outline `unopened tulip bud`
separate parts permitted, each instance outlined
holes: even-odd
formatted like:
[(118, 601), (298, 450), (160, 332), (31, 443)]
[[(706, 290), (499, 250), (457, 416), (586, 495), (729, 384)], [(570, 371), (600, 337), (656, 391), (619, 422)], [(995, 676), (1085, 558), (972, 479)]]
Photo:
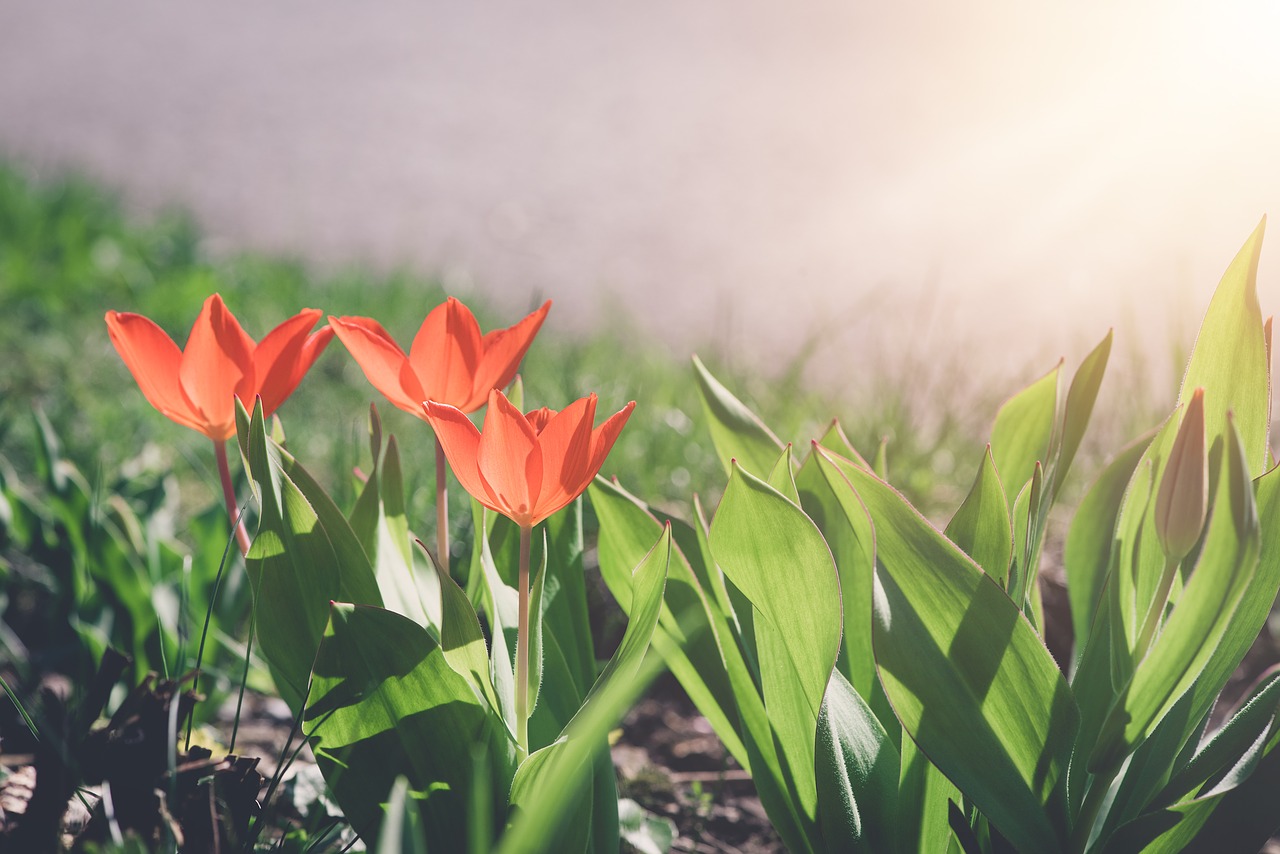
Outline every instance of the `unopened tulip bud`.
[(1191, 550), (1199, 538), (1207, 515), (1208, 493), (1208, 471), (1204, 417), (1204, 388), (1196, 388), (1173, 443), (1156, 499), (1155, 516), (1156, 532), (1163, 550), (1170, 561), (1181, 561)]

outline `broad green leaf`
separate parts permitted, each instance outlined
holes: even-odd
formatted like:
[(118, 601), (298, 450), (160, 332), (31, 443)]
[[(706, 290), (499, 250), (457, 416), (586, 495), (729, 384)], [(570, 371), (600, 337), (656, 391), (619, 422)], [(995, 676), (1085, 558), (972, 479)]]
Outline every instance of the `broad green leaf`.
[(411, 798), (407, 777), (399, 776), (395, 780), (385, 806), (381, 829), (379, 833), (376, 854), (428, 854), (420, 814)]
[(887, 482), (889, 477), (889, 470), (887, 457), (888, 437), (883, 437), (877, 447), (872, 468), (876, 475)]
[(1081, 654), (1090, 635), (1109, 568), (1116, 522), (1125, 491), (1135, 469), (1154, 433), (1148, 433), (1125, 447), (1107, 465), (1081, 501), (1073, 518), (1064, 548), (1064, 561), (1077, 656)]
[[(313, 661), (329, 620), (329, 605), (334, 600), (381, 606), (382, 600), (372, 568), (346, 519), (315, 481), (291, 455), (266, 437), (264, 419), (259, 401), (250, 420), (242, 407), (238, 407), (237, 417), (241, 447), (260, 505), (259, 531), (245, 561), (254, 591), (256, 629), (259, 647), (282, 697), (295, 710), (302, 706)], [(382, 791), (390, 790), (390, 778)]]
[(576, 692), (583, 697), (596, 677), (597, 666), (588, 612), (583, 555), (583, 500), (579, 497), (563, 511), (553, 515), (545, 524), (548, 566), (550, 571), (546, 589), (545, 624), (549, 633), (564, 652), (568, 669), (573, 678)]
[(1239, 781), (1223, 779), (1242, 760), (1252, 759), (1255, 764), (1260, 757), (1255, 750), (1273, 734), (1277, 725), (1277, 711), (1280, 706), (1280, 672), (1273, 669), (1255, 687), (1240, 709), (1199, 748), (1190, 762), (1173, 776), (1158, 800), (1167, 803), (1184, 798), (1204, 786), (1214, 793), (1225, 783), (1229, 785)]
[(618, 845), (616, 794), (611, 804), (593, 797), (588, 822), (570, 822), (566, 836), (564, 819), (572, 814), (577, 792), (581, 790), (591, 756), (602, 750), (607, 754), (605, 735), (642, 691), (654, 671), (644, 668), (643, 662), (660, 615), (671, 550), (670, 529), (665, 527), (661, 537), (634, 571), (632, 608), (627, 629), (617, 651), (597, 680), (577, 714), (556, 741), (530, 755), (517, 771), (509, 797), (513, 812), (512, 824), (502, 840), (500, 851), (517, 852), (551, 850), (575, 854), (589, 851), (589, 839), (600, 840), (600, 835), (580, 833), (599, 820), (603, 809), (612, 814), (612, 846)]
[(763, 696), (804, 815), (812, 820), (816, 811), (816, 789), (812, 773), (814, 765), (814, 737), (822, 700), (838, 654), (841, 620), (838, 577), (832, 556), (816, 527), (797, 505), (745, 470), (735, 466), (710, 529), (711, 551), (727, 576), (755, 607), (755, 628)]
[(898, 751), (875, 715), (838, 669), (832, 674), (818, 722), (816, 757), (816, 770), (819, 821), (826, 851), (835, 854), (850, 852), (888, 852), (894, 850), (894, 818), (898, 813), (899, 758)]
[(872, 470), (872, 468), (853, 446), (845, 434), (838, 420), (833, 420), (824, 434), (818, 441), (820, 445), (834, 452), (838, 455), (863, 467)]
[(731, 473), (733, 460), (759, 477), (768, 475), (783, 448), (782, 444), (763, 422), (709, 372), (696, 354), (692, 360), (700, 393), (709, 424), (712, 440), (726, 473)]
[(875, 554), (874, 530), (871, 519), (861, 501), (850, 491), (833, 489), (816, 458), (816, 451), (811, 451), (796, 476), (802, 507), (820, 530), (834, 557), (839, 575), (843, 625), (844, 629), (838, 665), (859, 695), (870, 701), (880, 691), (875, 672), (871, 641), (871, 604)]
[(366, 554), (373, 569), (385, 606), (426, 626), (438, 627), (440, 618), (440, 591), (434, 575), (416, 572), (412, 557), (410, 532), (408, 528), (398, 450), (394, 436), (389, 437), (384, 455), (381, 425), (376, 408), (370, 405), (370, 444), (372, 455), (372, 467), (348, 519), (350, 525)]
[(493, 747), (507, 741), (468, 683), (450, 667), (429, 631), (403, 616), (375, 607), (336, 603), (314, 666), (310, 695), (304, 717), (304, 731), (314, 740), (316, 757), (332, 793), (354, 828), (372, 845), (382, 816), (381, 801), (397, 777), (403, 775), (422, 796), (418, 803), (428, 838), (446, 850), (465, 851), (473, 744), (488, 745), (498, 778), (502, 780), (505, 750)]
[[(660, 625), (654, 634), (653, 644), (730, 751), (753, 776), (761, 801), (787, 847), (795, 852), (814, 849), (801, 825), (798, 803), (788, 789), (777, 754), (774, 733), (750, 666), (737, 619), (718, 604), (729, 600), (727, 591), (722, 598), (707, 598), (698, 579), (721, 571), (711, 559), (700, 508), (690, 551), (699, 557), (689, 558), (677, 548), (673, 555)], [(627, 567), (642, 558), (649, 539), (661, 532), (662, 525), (642, 503), (613, 483), (597, 478), (589, 491), (600, 525), (599, 556), (602, 576), (625, 612), (632, 609)], [(703, 575), (691, 568), (697, 562)], [(743, 599), (748, 615), (752, 605)], [(672, 522), (674, 534), (680, 525)]]
[(1210, 787), (1207, 783), (1202, 794), (1150, 811), (1120, 828), (1106, 843), (1106, 854), (1123, 854), (1139, 850), (1153, 854), (1180, 854), (1185, 851), (1203, 854), (1250, 854), (1261, 849), (1280, 826), (1275, 809), (1275, 792), (1280, 789), (1280, 734), (1275, 727), (1275, 695), (1262, 699), (1257, 709), (1266, 725), (1260, 735), (1239, 754), (1241, 745), (1234, 745), (1221, 758), (1235, 754), (1236, 762)]
[(1280, 592), (1280, 469), (1273, 468), (1255, 481), (1257, 510), (1261, 537), (1256, 568), (1234, 612), (1226, 622), (1225, 631), (1196, 682), (1192, 686), (1190, 692), (1195, 697), (1195, 709), (1207, 712), (1253, 644), (1267, 622), (1272, 606)]
[(948, 804), (963, 800), (959, 790), (934, 766), (911, 738), (904, 735), (901, 740), (901, 764), (898, 799), (899, 810), (895, 822), (897, 850), (906, 854), (924, 854), (946, 850), (953, 839), (953, 835), (948, 818)]
[[(745, 669), (724, 617), (707, 598), (693, 572), (683, 550), (675, 548), (672, 555), (660, 621), (654, 637), (654, 646), (734, 757), (750, 771), (750, 761), (741, 743), (736, 704), (723, 655), (736, 655), (738, 667)], [(663, 527), (645, 506), (618, 485), (597, 477), (588, 491), (599, 523), (598, 558), (602, 577), (625, 614), (632, 612), (631, 567), (638, 565)]]
[(992, 456), (1006, 493), (1016, 495), (1031, 477), (1036, 462), (1046, 463), (1056, 420), (1059, 377), (1062, 365), (1061, 360), (1051, 371), (1012, 397), (1001, 406), (992, 429), (990, 443)]
[[(543, 676), (543, 658), (544, 608), (543, 595), (547, 573), (545, 534), (542, 563), (534, 573), (530, 591), (529, 612), (529, 682), (526, 703), (531, 716), (536, 709)], [(571, 683), (560, 687), (562, 691), (573, 687)]]
[(1227, 431), (1227, 412), (1232, 413), (1250, 472), (1255, 476), (1265, 467), (1270, 406), (1267, 346), (1257, 292), (1257, 271), (1265, 223), (1264, 218), (1228, 267), (1215, 291), (1200, 329), (1181, 387), (1179, 404), (1188, 402), (1197, 387), (1205, 388), (1206, 439), (1209, 447)]
[(862, 498), (876, 523), (877, 563), (873, 637), (880, 678), (900, 720), (923, 752), (1019, 851), (1059, 851), (1066, 827), (1064, 777), (1078, 725), (1078, 714), (1064, 678), (1038, 636), (1003, 590), (885, 483), (853, 466), (840, 466), (825, 453), (821, 465), (844, 476)]
[(1091, 772), (1107, 769), (1121, 761), (1201, 675), (1223, 638), (1245, 591), (1256, 574), (1260, 536), (1257, 511), (1240, 440), (1229, 424), (1228, 443), (1222, 458), (1217, 492), (1199, 559), (1183, 594), (1145, 658), (1137, 665), (1131, 682), (1120, 695), (1104, 723), (1089, 763)]
[[(432, 567), (438, 578), (442, 594), (442, 615), (439, 640), (444, 657), (454, 671), (468, 679), (477, 695), (490, 709), (498, 719), (504, 719), (503, 710), (490, 678), (489, 658), (482, 628), (477, 616), (465, 594), (452, 578), (440, 571), (432, 558)], [(509, 731), (510, 739), (515, 742), (514, 731)]]
[(1008, 503), (992, 458), (991, 449), (988, 445), (971, 490), (945, 530), (945, 535), (968, 555), (990, 576), (1003, 587), (1007, 582), (1013, 546), (1013, 538)]
[(792, 450), (792, 446), (788, 443), (766, 478), (767, 483), (795, 504), (800, 503), (794, 476), (794, 468)]
[(1083, 361), (1073, 377), (1065, 403), (1061, 444), (1054, 467), (1051, 494), (1056, 497), (1079, 448), (1092, 413), (1106, 368), (1112, 344), (1113, 333), (1109, 330), (1105, 337)]

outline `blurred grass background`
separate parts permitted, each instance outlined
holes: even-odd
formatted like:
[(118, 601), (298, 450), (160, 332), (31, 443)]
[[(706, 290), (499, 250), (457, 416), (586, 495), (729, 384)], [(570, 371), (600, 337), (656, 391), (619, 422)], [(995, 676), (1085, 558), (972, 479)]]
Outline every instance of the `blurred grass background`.
[[(203, 300), (216, 290), (255, 339), (304, 306), (378, 319), (402, 345), (410, 342), (424, 315), (446, 296), (438, 280), (408, 271), (384, 273), (361, 269), (314, 272), (303, 261), (255, 255), (215, 257), (206, 252), (198, 226), (181, 211), (144, 219), (127, 216), (113, 193), (75, 175), (35, 182), (17, 165), (0, 162), (0, 338), (6, 351), (0, 382), (0, 453), (20, 471), (31, 456), (34, 405), (44, 411), (64, 444), (64, 453), (93, 481), (96, 473), (173, 471), (182, 487), (183, 516), (218, 501), (216, 475), (205, 437), (171, 423), (148, 405), (109, 342), (102, 316), (109, 309), (136, 311), (154, 319), (181, 345)], [(891, 481), (928, 515), (945, 520), (967, 490), (998, 403), (1050, 366), (1028, 366), (1018, 383), (992, 384), (977, 366), (932, 362), (924, 343), (906, 339), (900, 351), (854, 367), (862, 381), (830, 393), (807, 382), (809, 362), (851, 357), (826, 351), (816, 333), (798, 355), (771, 365), (706, 348), (700, 354), (714, 373), (799, 451), (836, 416), (857, 448), (870, 457), (886, 438)], [(604, 469), (636, 494), (679, 513), (695, 490), (713, 503), (724, 480), (707, 434), (688, 356), (637, 335), (622, 315), (586, 334), (540, 334), (523, 365), (527, 404), (560, 407), (592, 390), (600, 396), (602, 413), (635, 398), (639, 405)], [(292, 451), (346, 508), (353, 498), (351, 466), (366, 465), (368, 404), (377, 401), (386, 429), (398, 435), (405, 460), (410, 509), (422, 535), (430, 530), (434, 497), (432, 443), (427, 425), (385, 403), (336, 339), (280, 412)], [(1113, 372), (1080, 466), (1088, 475), (1102, 453), (1152, 424), (1152, 394), (1137, 393)], [(485, 330), (513, 323), (533, 305), (488, 305), (463, 293)], [(1076, 475), (1077, 490), (1088, 478)]]

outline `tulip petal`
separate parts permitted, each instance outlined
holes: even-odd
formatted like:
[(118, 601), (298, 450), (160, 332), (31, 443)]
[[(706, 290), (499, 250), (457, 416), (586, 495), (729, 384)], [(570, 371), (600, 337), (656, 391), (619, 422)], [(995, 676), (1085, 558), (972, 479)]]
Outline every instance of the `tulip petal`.
[(542, 306), (520, 321), (507, 329), (495, 330), (485, 335), (482, 344), (483, 354), (474, 373), (473, 396), (481, 401), (491, 388), (506, 388), (513, 380), (521, 362), (544, 321), (551, 306), (549, 299)]
[(252, 353), (255, 345), (226, 307), (216, 292), (206, 300), (195, 322), (182, 355), (179, 377), (184, 392), (209, 429), (205, 432), (216, 440), (224, 440), (234, 433), (234, 398), (242, 379), (253, 376)]
[(148, 402), (164, 415), (179, 424), (203, 432), (205, 426), (202, 418), (196, 413), (184, 394), (178, 373), (183, 354), (170, 337), (153, 321), (139, 314), (109, 311), (106, 315), (109, 337)]
[(552, 416), (537, 437), (545, 474), (540, 492), (537, 498), (536, 515), (539, 519), (545, 519), (574, 500), (591, 480), (592, 474), (587, 474), (592, 458), (592, 432), (597, 401), (596, 395), (592, 394), (574, 402), (559, 413)]
[(325, 327), (313, 336), (308, 334), (322, 313), (319, 309), (305, 309), (297, 315), (283, 322), (265, 336), (253, 352), (253, 375), (256, 387), (248, 396), (240, 396), (247, 407), (252, 403), (252, 392), (262, 397), (264, 414), (269, 416), (293, 391), (333, 334), (331, 327)]
[(481, 434), (467, 416), (455, 407), (426, 400), (422, 405), (428, 421), (443, 449), (452, 471), (464, 490), (486, 507), (500, 513), (506, 513), (507, 509), (481, 476), (477, 463)]
[(491, 392), (478, 450), (478, 466), (481, 476), (505, 508), (502, 512), (521, 525), (530, 524), (542, 482), (542, 458), (538, 446), (537, 434), (521, 412), (513, 406), (500, 391)]
[(481, 338), (478, 323), (469, 309), (456, 298), (449, 297), (446, 302), (436, 307), (427, 315), (411, 346), (409, 360), (421, 381), (426, 398), (456, 406), (466, 412), (475, 411), (484, 401), (484, 396), (473, 402), (473, 380), (481, 355)]
[(635, 401), (631, 401), (621, 410), (613, 415), (593, 431), (592, 437), (591, 462), (583, 483), (579, 491), (583, 490), (598, 473), (615, 442), (635, 407)]
[(335, 333), (356, 361), (372, 385), (395, 406), (420, 418), (426, 418), (422, 403), (426, 398), (422, 386), (403, 352), (381, 325), (370, 318), (358, 317), (331, 317), (329, 322)]

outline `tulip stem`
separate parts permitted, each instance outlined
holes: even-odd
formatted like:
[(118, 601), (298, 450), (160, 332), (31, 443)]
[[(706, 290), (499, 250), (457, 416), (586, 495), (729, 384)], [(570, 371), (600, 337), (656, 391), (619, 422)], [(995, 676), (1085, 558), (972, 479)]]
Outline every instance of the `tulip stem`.
[(1159, 625), (1165, 609), (1171, 589), (1172, 583), (1180, 561), (1172, 557), (1168, 557), (1157, 590), (1148, 610), (1134, 649), (1134, 660), (1138, 661), (1145, 655), (1154, 637), (1157, 626)]
[(225, 442), (214, 441), (216, 458), (227, 511), (235, 530), (235, 534), (242, 555), (247, 555), (250, 545), (250, 541), (239, 512), (234, 486), (229, 467)]
[(437, 560), (440, 569), (447, 577), (450, 573), (450, 562), (448, 520), (448, 504), (446, 475), (447, 471), (447, 461), (441, 442), (437, 436), (435, 444), (436, 460), (436, 504), (437, 526)]
[(529, 668), (529, 610), (531, 526), (520, 526), (520, 550), (518, 588), (518, 630), (517, 634), (515, 704), (517, 739), (521, 754), (528, 756), (528, 720)]

